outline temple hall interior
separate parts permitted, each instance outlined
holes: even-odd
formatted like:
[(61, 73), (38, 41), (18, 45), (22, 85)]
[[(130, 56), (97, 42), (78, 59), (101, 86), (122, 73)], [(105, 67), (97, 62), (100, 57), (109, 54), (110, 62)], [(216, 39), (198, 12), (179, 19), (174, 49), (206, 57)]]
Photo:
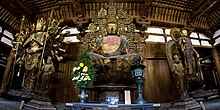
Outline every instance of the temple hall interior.
[(0, 0), (0, 110), (82, 110), (158, 110), (220, 110), (220, 4), (220, 0)]

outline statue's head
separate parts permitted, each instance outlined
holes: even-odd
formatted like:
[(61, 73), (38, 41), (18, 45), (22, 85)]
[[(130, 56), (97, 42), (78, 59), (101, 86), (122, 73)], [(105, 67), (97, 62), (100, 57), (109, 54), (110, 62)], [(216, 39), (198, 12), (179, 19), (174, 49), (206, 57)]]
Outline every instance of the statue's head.
[(106, 26), (107, 34), (110, 35), (116, 35), (118, 31), (118, 24), (116, 23), (108, 23)]
[(174, 40), (176, 43), (178, 38), (179, 39), (181, 37), (180, 30), (179, 28), (172, 28), (170, 32), (170, 33), (172, 40)]
[(173, 59), (174, 57), (174, 62), (176, 63), (180, 63), (180, 61), (178, 55), (174, 55)]
[(182, 37), (187, 37), (188, 35), (188, 30), (184, 28), (179, 31), (182, 33), (180, 33)]
[(52, 64), (52, 57), (50, 56), (48, 56), (47, 60), (47, 64)]

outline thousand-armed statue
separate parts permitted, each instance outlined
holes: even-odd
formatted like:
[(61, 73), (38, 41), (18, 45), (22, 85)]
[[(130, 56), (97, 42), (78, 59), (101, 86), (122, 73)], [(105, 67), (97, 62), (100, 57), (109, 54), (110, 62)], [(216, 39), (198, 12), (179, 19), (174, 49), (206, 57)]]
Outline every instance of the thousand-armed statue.
[[(24, 31), (22, 26), (24, 22), (22, 22), (21, 26), (20, 33), (16, 35), (15, 42), (14, 41), (16, 51), (15, 60), (15, 64), (19, 65), (19, 68), (18, 75), (22, 74), (23, 78), (23, 80), (22, 87), (27, 90), (34, 92), (39, 92), (40, 89), (41, 82), (43, 83), (45, 78), (42, 78), (42, 76), (45, 76), (44, 72), (48, 72), (48, 65), (53, 65), (53, 61), (57, 60), (58, 61), (62, 60), (63, 57), (61, 55), (62, 52), (65, 52), (65, 50), (61, 48), (63, 42), (64, 36), (60, 33), (67, 27), (60, 27), (60, 23), (63, 21), (58, 21), (54, 19), (53, 18), (53, 12), (52, 10), (50, 17), (46, 20), (42, 18), (39, 21), (38, 19), (36, 24), (33, 24), (31, 29), (27, 28)], [(54, 72), (54, 69), (50, 71)], [(49, 87), (47, 86), (47, 84), (45, 88)], [(14, 69), (13, 72), (14, 74)]]

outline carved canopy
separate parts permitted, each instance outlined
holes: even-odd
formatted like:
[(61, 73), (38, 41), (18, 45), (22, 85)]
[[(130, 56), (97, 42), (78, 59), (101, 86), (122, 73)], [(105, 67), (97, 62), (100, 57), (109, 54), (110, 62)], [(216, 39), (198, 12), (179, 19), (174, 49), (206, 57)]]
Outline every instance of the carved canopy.
[(97, 46), (98, 40), (107, 35), (106, 29), (106, 25), (109, 23), (117, 23), (118, 27), (118, 30), (117, 35), (120, 36), (124, 36), (127, 41), (127, 50), (129, 54), (136, 53), (141, 53), (144, 43), (140, 41), (142, 41), (140, 34), (135, 32), (136, 27), (135, 26), (133, 23), (133, 19), (125, 12), (121, 9), (119, 9), (112, 3), (107, 6), (106, 5), (106, 9), (103, 9), (103, 8), (99, 11), (97, 16), (92, 19), (92, 23), (90, 23), (88, 28), (89, 32), (83, 37), (83, 40), (87, 46), (88, 46), (89, 50), (93, 50), (97, 48)]

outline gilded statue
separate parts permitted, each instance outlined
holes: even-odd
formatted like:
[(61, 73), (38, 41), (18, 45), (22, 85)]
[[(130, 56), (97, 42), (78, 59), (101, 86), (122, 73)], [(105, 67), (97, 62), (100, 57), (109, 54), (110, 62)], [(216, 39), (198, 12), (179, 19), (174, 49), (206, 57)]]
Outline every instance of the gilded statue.
[(172, 69), (172, 73), (175, 79), (176, 88), (178, 91), (178, 93), (179, 99), (183, 99), (187, 97), (188, 96), (187, 94), (187, 90), (188, 86), (186, 78), (185, 69), (182, 64), (177, 55), (175, 55), (174, 58), (174, 63)]
[[(99, 14), (92, 19), (92, 23), (90, 23), (88, 28), (90, 32), (88, 33), (79, 40), (81, 40), (85, 42), (85, 46), (94, 53), (102, 54), (105, 56), (111, 56), (127, 54), (139, 53), (139, 55), (142, 51), (143, 46), (145, 45), (144, 42), (141, 42), (142, 40), (142, 36), (141, 38), (140, 34), (135, 32), (136, 27), (133, 23), (133, 19), (124, 11), (121, 9), (117, 9), (117, 8), (114, 4), (110, 4), (105, 8), (107, 9), (102, 8), (98, 13)], [(110, 40), (109, 39), (113, 40), (116, 45), (112, 44), (110, 45), (114, 45), (111, 50), (106, 51), (106, 45), (102, 45), (107, 43), (105, 42)], [(115, 49), (120, 49), (121, 47), (121, 52), (117, 51), (116, 53), (112, 52), (117, 50)], [(100, 50), (102, 49), (105, 51), (97, 51)], [(140, 41), (141, 43), (136, 43)], [(113, 39), (110, 38), (112, 37)], [(103, 43), (101, 42), (104, 41)], [(120, 47), (119, 45), (120, 42)], [(109, 45), (108, 43), (107, 46)], [(105, 54), (108, 53), (110, 54)]]
[(55, 70), (53, 63), (51, 55), (50, 57), (49, 55), (46, 62), (42, 67), (42, 74), (40, 88), (40, 92), (41, 92), (45, 95), (47, 95), (48, 91), (50, 86), (49, 87), (51, 80), (52, 79), (50, 79), (52, 74), (56, 71)]
[(167, 43), (166, 50), (169, 67), (170, 67), (171, 71), (174, 71), (172, 70), (173, 64), (172, 53), (172, 47), (175, 45), (177, 48), (181, 57), (183, 65), (186, 70), (187, 81), (191, 83), (192, 82), (199, 84), (202, 84), (203, 80), (202, 72), (201, 69), (200, 64), (199, 55), (195, 49), (194, 48), (189, 38), (188, 37), (188, 30), (185, 29), (173, 28), (170, 33), (172, 40), (171, 40)]
[[(118, 30), (117, 23), (108, 23), (106, 26), (107, 35), (98, 40), (97, 46), (96, 50), (94, 50), (96, 53), (97, 57), (109, 57), (114, 56), (123, 55), (127, 54), (127, 49), (126, 51), (127, 46), (127, 42), (125, 38), (123, 37), (118, 36), (117, 34)], [(93, 57), (95, 57), (94, 55)]]
[[(134, 63), (134, 59), (141, 56), (140, 55), (140, 54), (144, 45), (144, 43), (140, 41), (142, 40), (140, 34), (136, 33), (135, 32), (136, 27), (133, 23), (133, 19), (125, 12), (121, 9), (117, 9), (117, 7), (112, 3), (111, 3), (104, 9), (102, 8), (98, 13), (96, 17), (92, 19), (92, 23), (90, 23), (88, 27), (89, 31), (85, 36), (80, 39), (84, 41), (84, 46), (88, 48), (90, 56), (90, 57), (94, 62), (98, 71), (96, 72), (99, 74), (97, 78), (97, 82), (104, 83), (118, 83), (123, 82), (123, 78), (127, 80), (130, 79), (128, 78), (133, 79), (131, 73), (130, 75), (129, 70), (130, 66)], [(113, 80), (112, 77), (116, 77)], [(119, 73), (121, 74), (116, 74)], [(108, 82), (103, 82), (106, 81)], [(132, 82), (127, 82), (130, 83)]]
[(126, 50), (127, 43), (125, 38), (123, 37), (117, 36), (118, 28), (116, 23), (108, 23), (106, 28), (107, 30), (107, 36), (103, 37), (99, 42), (98, 47), (98, 49), (101, 48), (102, 52), (103, 55), (106, 56), (122, 55), (127, 53)]
[[(63, 43), (64, 35), (67, 33), (63, 34), (62, 35), (62, 31), (68, 26), (60, 27), (60, 22), (61, 24), (62, 20), (58, 21), (52, 18), (53, 12), (52, 10), (50, 17), (46, 20), (42, 18), (38, 20), (37, 19), (37, 23), (32, 25), (31, 30), (27, 28), (25, 28), (25, 30), (21, 29), (22, 31), (18, 34), (17, 35), (17, 41), (19, 41), (15, 47), (17, 47), (16, 52), (17, 50), (16, 55), (19, 57), (15, 57), (15, 61), (19, 63), (20, 65), (24, 65), (24, 67), (19, 67), (19, 70), (23, 69), (24, 73), (22, 73), (23, 77), (23, 80), (22, 87), (26, 90), (33, 92), (39, 91), (41, 87), (40, 82), (40, 78), (42, 71), (43, 61), (49, 56), (51, 56), (48, 60), (52, 58), (53, 59), (59, 61), (63, 59), (64, 58), (60, 55), (66, 50), (61, 48), (64, 42)], [(45, 72), (46, 67), (43, 70)], [(48, 63), (52, 63), (50, 62), (48, 61)]]
[[(25, 41), (27, 38), (29, 31), (29, 29), (27, 28), (23, 29), (23, 25), (25, 20), (25, 16), (23, 16), (21, 20), (20, 32), (15, 35), (15, 38), (13, 42), (14, 47), (12, 48), (15, 50), (15, 54), (14, 58), (15, 58), (14, 60), (13, 69), (15, 68), (16, 64), (19, 66), (19, 70), (18, 71), (17, 76), (20, 76), (20, 72), (22, 67), (25, 56), (25, 49), (23, 49), (23, 44), (24, 46)], [(14, 75), (14, 70), (13, 73)]]
[(39, 66), (42, 53), (44, 41), (45, 39), (45, 32), (42, 31), (42, 29), (44, 25), (45, 21), (42, 19), (40, 20), (39, 20), (36, 26), (36, 33), (30, 34), (30, 35), (23, 45), (23, 46), (25, 49), (25, 61), (24, 61), (26, 72), (27, 73), (25, 77), (26, 77), (25, 79), (24, 88), (30, 90), (30, 91), (34, 91), (36, 86), (35, 85), (36, 81), (38, 74), (37, 76), (39, 69), (38, 71)]

